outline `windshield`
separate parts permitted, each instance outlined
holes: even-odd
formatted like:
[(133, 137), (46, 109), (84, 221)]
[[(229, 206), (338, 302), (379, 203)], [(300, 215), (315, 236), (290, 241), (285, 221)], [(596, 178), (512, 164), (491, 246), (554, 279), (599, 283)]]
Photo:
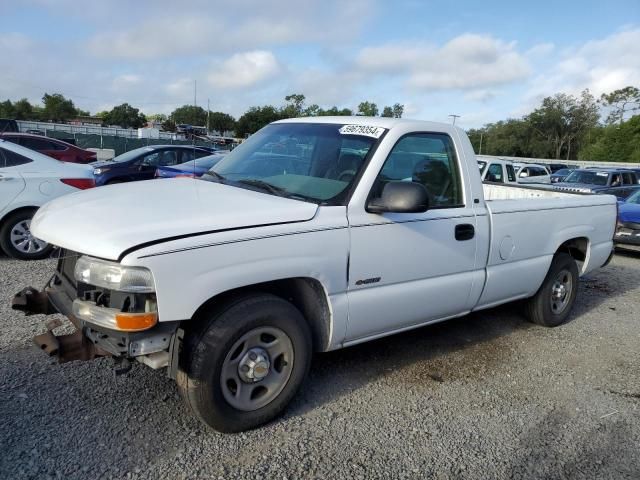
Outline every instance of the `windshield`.
[(214, 154), (208, 156), (202, 157), (194, 160), (190, 160), (181, 164), (180, 163), (180, 167), (184, 166), (200, 168), (205, 169), (209, 169), (221, 160), (225, 156), (218, 154)]
[(570, 183), (577, 183), (607, 186), (607, 182), (609, 174), (606, 172), (591, 171), (579, 170), (571, 172), (563, 182)]
[(148, 147), (141, 147), (124, 153), (114, 158), (112, 162), (126, 162), (138, 158), (141, 154), (154, 151), (154, 148)]
[(562, 176), (563, 175), (568, 175), (570, 171), (569, 169), (560, 169), (556, 171), (555, 174), (556, 175)]
[(337, 124), (282, 123), (269, 125), (253, 135), (212, 168), (204, 179), (229, 183), (238, 187), (258, 189), (269, 193), (303, 199), (319, 203), (341, 200), (341, 196), (347, 192), (365, 163), (365, 159), (385, 130), (377, 127), (354, 127)]
[(640, 204), (640, 190), (638, 190), (631, 195), (625, 200), (625, 203), (638, 204)]

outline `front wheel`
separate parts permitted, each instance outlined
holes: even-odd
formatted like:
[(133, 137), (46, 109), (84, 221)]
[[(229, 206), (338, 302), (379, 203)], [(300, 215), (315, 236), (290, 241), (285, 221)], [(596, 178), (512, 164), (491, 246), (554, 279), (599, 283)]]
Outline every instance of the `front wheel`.
[(53, 247), (42, 240), (35, 238), (30, 232), (31, 220), (36, 211), (30, 210), (23, 210), (10, 215), (4, 222), (0, 231), (0, 245), (6, 254), (12, 258), (24, 260), (33, 260), (45, 258), (49, 256)]
[(556, 253), (546, 277), (542, 285), (534, 297), (528, 300), (526, 306), (526, 313), (529, 320), (542, 326), (555, 327), (565, 322), (573, 306), (577, 295), (579, 276), (578, 270), (575, 260), (567, 253)]
[(236, 432), (254, 428), (280, 415), (300, 387), (309, 369), (312, 349), (311, 335), (308, 324), (298, 309), (288, 302), (276, 296), (263, 294), (255, 294), (238, 298), (211, 312), (201, 324), (200, 328), (188, 333), (186, 337), (177, 376), (177, 382), (184, 400), (199, 419), (216, 430), (223, 432)]

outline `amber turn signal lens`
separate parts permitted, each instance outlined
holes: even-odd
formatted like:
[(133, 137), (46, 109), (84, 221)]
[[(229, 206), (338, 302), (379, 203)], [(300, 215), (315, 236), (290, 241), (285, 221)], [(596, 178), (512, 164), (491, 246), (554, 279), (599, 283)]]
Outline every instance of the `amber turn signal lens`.
[(147, 313), (117, 313), (115, 317), (117, 328), (122, 331), (140, 331), (148, 329), (154, 326), (157, 322), (157, 313), (153, 312)]

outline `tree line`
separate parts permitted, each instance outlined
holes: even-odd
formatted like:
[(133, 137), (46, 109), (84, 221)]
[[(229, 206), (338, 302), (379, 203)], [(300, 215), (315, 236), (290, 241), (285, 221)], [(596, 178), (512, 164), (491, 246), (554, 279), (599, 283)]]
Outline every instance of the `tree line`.
[[(295, 93), (286, 96), (284, 105), (278, 107), (269, 105), (251, 107), (236, 120), (231, 114), (217, 111), (208, 111), (199, 106), (186, 105), (176, 108), (170, 115), (160, 114), (144, 115), (140, 110), (126, 103), (114, 107), (110, 110), (96, 113), (95, 117), (100, 118), (104, 126), (118, 126), (122, 128), (139, 128), (151, 121), (159, 123), (164, 131), (175, 132), (179, 124), (202, 126), (221, 133), (232, 132), (238, 137), (244, 137), (255, 132), (269, 123), (286, 118), (309, 116), (350, 116), (355, 114), (369, 116), (402, 117), (405, 107), (399, 103), (383, 107), (381, 114), (376, 103), (368, 101), (361, 102), (356, 113), (348, 108), (339, 108), (335, 106), (325, 109), (316, 104), (307, 105), (305, 95)], [(58, 93), (52, 94), (45, 93), (42, 99), (43, 105), (31, 105), (26, 97), (13, 103), (9, 100), (0, 103), (0, 118), (10, 118), (20, 120), (66, 122), (80, 116), (90, 116), (88, 112), (76, 108), (71, 100)]]
[(468, 134), (476, 152), (480, 154), (555, 159), (630, 162), (640, 162), (640, 105), (640, 90), (632, 85), (603, 95), (597, 100), (587, 89), (577, 96), (560, 93), (544, 98), (539, 106), (530, 113), (519, 118), (503, 120), (485, 125), (481, 128), (468, 130)]

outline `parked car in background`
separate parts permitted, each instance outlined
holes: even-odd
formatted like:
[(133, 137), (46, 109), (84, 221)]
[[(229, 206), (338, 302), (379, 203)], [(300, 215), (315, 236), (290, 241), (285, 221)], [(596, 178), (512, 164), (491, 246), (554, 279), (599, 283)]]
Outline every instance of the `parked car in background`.
[(550, 175), (550, 179), (551, 183), (556, 183), (564, 181), (564, 180), (572, 171), (573, 170), (568, 168), (565, 168), (557, 170)]
[[(551, 174), (563, 169), (571, 169), (571, 167), (573, 166), (562, 163), (546, 163), (542, 164), (539, 164), (547, 168)], [(572, 167), (575, 168), (577, 167)]]
[(177, 165), (173, 166), (162, 166), (157, 168), (155, 174), (155, 178), (166, 178), (185, 177), (198, 178), (208, 171), (220, 161), (225, 155), (225, 153), (218, 153), (212, 155), (206, 156)]
[(155, 145), (132, 150), (118, 156), (111, 161), (95, 162), (93, 172), (98, 186), (135, 181), (153, 179), (157, 168), (167, 166), (173, 166), (212, 154), (207, 149), (185, 145)]
[(640, 190), (640, 185), (626, 185), (628, 186), (614, 187), (606, 187), (595, 189), (594, 193), (601, 194), (607, 194), (616, 196), (619, 202), (624, 202), (628, 198), (635, 193)]
[(614, 241), (616, 245), (635, 250), (640, 252), (640, 188), (636, 188), (634, 193), (619, 204), (618, 211), (618, 217)]
[(40, 206), (59, 196), (95, 186), (92, 169), (88, 166), (61, 162), (32, 150), (0, 139), (0, 247), (9, 256), (20, 259), (37, 259), (46, 257), (53, 248), (45, 242), (33, 237), (30, 231), (31, 219)]
[(497, 183), (516, 183), (516, 173), (512, 162), (510, 161), (499, 159), (492, 159), (487, 161), (483, 160), (478, 160), (482, 181)]
[(64, 141), (58, 139), (25, 133), (5, 133), (0, 135), (0, 138), (20, 145), (61, 161), (73, 163), (80, 163), (84, 164), (96, 161), (96, 152), (83, 149)]
[(516, 173), (517, 183), (524, 184), (549, 184), (551, 183), (549, 170), (544, 166), (537, 164), (514, 164), (514, 167), (518, 167)]
[(29, 129), (24, 132), (28, 134), (39, 135), (43, 136), (46, 134), (43, 131), (34, 129)]
[(580, 193), (594, 193), (599, 190), (609, 187), (615, 187), (627, 185), (638, 185), (638, 180), (635, 172), (626, 169), (608, 168), (590, 168), (586, 169), (577, 169), (572, 172), (561, 182), (554, 184), (554, 188), (559, 190)]
[(7, 132), (19, 132), (19, 128), (17, 123), (16, 120), (10, 119), (0, 119), (0, 133)]

